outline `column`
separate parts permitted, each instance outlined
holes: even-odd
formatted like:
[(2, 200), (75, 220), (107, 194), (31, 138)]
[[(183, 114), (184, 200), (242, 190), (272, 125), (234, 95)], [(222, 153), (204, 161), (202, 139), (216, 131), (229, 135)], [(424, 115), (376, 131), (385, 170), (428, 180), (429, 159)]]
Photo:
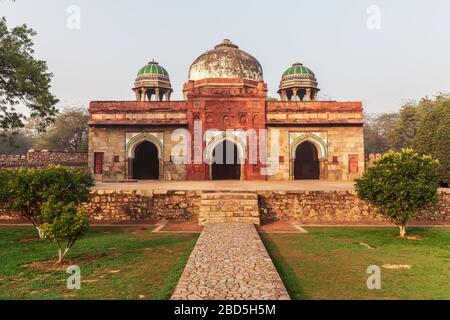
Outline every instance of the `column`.
[(142, 89), (141, 92), (141, 101), (146, 101), (146, 89)]
[(299, 99), (297, 93), (298, 95), (298, 90), (299, 89), (296, 88), (292, 89), (293, 94), (292, 95), (291, 100), (294, 101), (298, 101)]
[(315, 89), (313, 91), (313, 99), (314, 101), (318, 99), (317, 98), (318, 91), (319, 90)]
[(303, 100), (306, 101), (310, 101), (311, 99), (311, 88), (306, 88), (305, 90), (306, 92)]
[(160, 101), (160, 92), (159, 88), (156, 88), (155, 91), (155, 99), (156, 101)]
[(140, 91), (139, 90), (135, 90), (135, 97), (136, 101), (140, 101), (141, 99)]

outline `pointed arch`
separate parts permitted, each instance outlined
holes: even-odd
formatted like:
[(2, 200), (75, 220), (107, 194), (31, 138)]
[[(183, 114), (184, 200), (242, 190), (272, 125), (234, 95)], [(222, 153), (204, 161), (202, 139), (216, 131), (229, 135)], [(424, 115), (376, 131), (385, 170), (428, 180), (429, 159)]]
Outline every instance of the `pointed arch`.
[(297, 147), (302, 143), (306, 141), (313, 143), (316, 147), (318, 151), (318, 157), (321, 159), (326, 158), (328, 155), (328, 151), (326, 142), (321, 138), (318, 136), (314, 134), (308, 133), (306, 133), (294, 139), (295, 140), (291, 143), (290, 150), (290, 158), (295, 160)]
[(239, 153), (239, 157), (241, 162), (245, 162), (247, 155), (247, 150), (245, 141), (241, 138), (236, 135), (229, 132), (222, 132), (222, 133), (212, 138), (206, 146), (205, 151), (205, 159), (207, 163), (211, 163), (213, 156), (213, 152), (216, 147), (217, 146), (227, 140), (235, 144)]
[(152, 143), (156, 146), (158, 153), (158, 158), (162, 160), (163, 154), (163, 146), (161, 142), (158, 138), (153, 135), (149, 133), (140, 133), (129, 140), (126, 145), (126, 154), (127, 158), (134, 158), (135, 156), (135, 151), (137, 146), (141, 143), (145, 141), (151, 142)]

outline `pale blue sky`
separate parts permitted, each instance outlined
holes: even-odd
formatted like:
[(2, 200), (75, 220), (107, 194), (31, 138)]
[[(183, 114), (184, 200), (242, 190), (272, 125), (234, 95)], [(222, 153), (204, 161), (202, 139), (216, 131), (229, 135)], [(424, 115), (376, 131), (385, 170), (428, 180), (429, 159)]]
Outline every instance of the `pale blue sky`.
[[(26, 23), (38, 32), (35, 42), (36, 56), (47, 61), (50, 71), (54, 73), (53, 91), (61, 101), (60, 105), (87, 105), (90, 100), (133, 100), (131, 88), (138, 69), (153, 57), (168, 70), (174, 90), (173, 100), (182, 98), (182, 84), (186, 81), (189, 67), (196, 57), (227, 37), (258, 59), (263, 68), (270, 95), (275, 96), (282, 72), (295, 61), (301, 61), (315, 72), (323, 95), (336, 100), (361, 100), (369, 113), (396, 110), (406, 100), (435, 95), (439, 91), (450, 91), (450, 1), (444, 0), (368, 0), (265, 1), (261, 0), (181, 1), (43, 0), (18, 0), (14, 3), (7, 0), (0, 0), (0, 16), (6, 16), (9, 26)], [(76, 4), (81, 10), (81, 30), (69, 30), (66, 25), (68, 17), (67, 8)], [(369, 16), (366, 11), (370, 5), (377, 5), (381, 11), (381, 30), (369, 30), (366, 23)]]

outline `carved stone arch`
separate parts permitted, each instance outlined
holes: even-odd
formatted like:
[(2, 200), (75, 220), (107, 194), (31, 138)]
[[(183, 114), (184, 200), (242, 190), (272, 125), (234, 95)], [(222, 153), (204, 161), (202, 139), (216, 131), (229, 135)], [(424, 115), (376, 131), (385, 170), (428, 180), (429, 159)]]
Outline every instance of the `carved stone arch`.
[(126, 149), (126, 154), (127, 158), (134, 158), (134, 155), (136, 147), (141, 143), (145, 141), (149, 141), (155, 145), (158, 151), (158, 158), (161, 160), (163, 157), (163, 146), (160, 140), (156, 137), (151, 134), (147, 133), (141, 133), (133, 137), (127, 142)]
[(292, 143), (290, 147), (290, 157), (291, 159), (295, 159), (296, 150), (298, 146), (302, 143), (306, 141), (308, 141), (314, 144), (318, 151), (318, 155), (319, 159), (322, 159), (327, 158), (328, 154), (328, 150), (327, 145), (323, 139), (316, 135), (309, 133), (300, 136), (295, 139)]
[(213, 151), (218, 145), (226, 140), (230, 141), (236, 145), (239, 153), (239, 157), (242, 163), (245, 162), (247, 155), (247, 149), (245, 141), (236, 135), (232, 133), (228, 132), (222, 132), (222, 133), (212, 138), (207, 145), (205, 149), (205, 159), (207, 162), (211, 162), (213, 158)]

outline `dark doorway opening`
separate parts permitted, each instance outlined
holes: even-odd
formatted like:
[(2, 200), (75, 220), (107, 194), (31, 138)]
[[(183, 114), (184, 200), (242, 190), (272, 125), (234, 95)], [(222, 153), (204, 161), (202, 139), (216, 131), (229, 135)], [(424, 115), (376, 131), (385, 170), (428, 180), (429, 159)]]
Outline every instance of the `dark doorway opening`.
[(159, 166), (158, 151), (156, 146), (152, 143), (148, 141), (144, 141), (137, 146), (135, 150), (135, 154), (133, 162), (133, 179), (159, 179)]
[(294, 180), (304, 180), (308, 179), (312, 180), (315, 179), (319, 179), (320, 175), (320, 168), (317, 149), (313, 143), (306, 141), (298, 146), (295, 153), (294, 172)]
[(225, 140), (215, 147), (213, 151), (213, 162), (211, 166), (212, 173), (211, 174), (212, 180), (240, 180), (240, 175), (241, 167), (239, 155), (237, 147), (234, 143), (227, 140)]

